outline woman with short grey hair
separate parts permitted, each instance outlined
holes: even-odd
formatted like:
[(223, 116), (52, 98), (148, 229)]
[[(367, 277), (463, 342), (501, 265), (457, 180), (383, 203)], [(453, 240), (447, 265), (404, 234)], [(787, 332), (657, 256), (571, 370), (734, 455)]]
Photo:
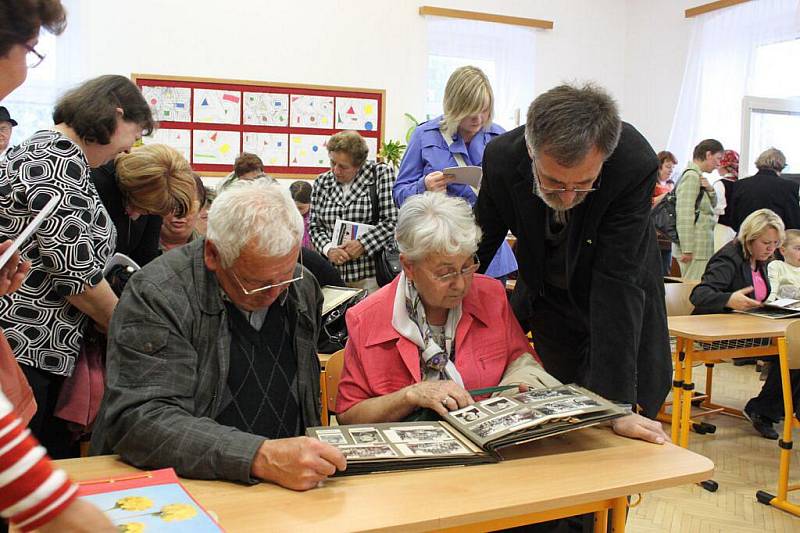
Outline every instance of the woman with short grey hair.
[(461, 255), (472, 256), (476, 251), (482, 234), (480, 229), (475, 223), (471, 210), (461, 199), (433, 194), (425, 194), (411, 202), (402, 210), (403, 216), (399, 218), (396, 230), (396, 237), (400, 251), (410, 261), (419, 261), (432, 254), (439, 254), (447, 256)]
[(771, 171), (779, 175), (786, 167), (786, 158), (782, 151), (776, 148), (771, 147), (760, 154), (755, 163), (756, 168), (760, 171)]
[[(408, 198), (400, 210), (396, 233), (403, 271), (394, 281), (350, 310), (347, 315), (349, 337), (345, 350), (345, 361), (337, 398), (337, 419), (344, 424), (384, 422), (402, 420), (420, 408), (434, 409), (439, 415), (474, 403), (468, 390), (498, 385), (504, 378), (539, 386), (555, 386), (559, 382), (544, 372), (532, 354), (533, 350), (510, 308), (503, 285), (490, 277), (475, 273), (479, 266), (475, 253), (481, 234), (467, 201), (441, 193), (427, 192)], [(525, 379), (511, 378), (509, 370), (522, 373)]]

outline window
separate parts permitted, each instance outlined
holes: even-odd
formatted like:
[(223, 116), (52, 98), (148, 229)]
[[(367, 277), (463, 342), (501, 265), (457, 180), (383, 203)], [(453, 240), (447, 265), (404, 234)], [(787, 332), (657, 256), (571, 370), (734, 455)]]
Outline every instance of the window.
[(427, 17), (428, 50), (427, 83), (425, 107), (426, 120), (441, 114), (444, 91), (449, 76), (459, 66), (470, 65), (480, 68), (489, 78), (495, 97), (494, 121), (507, 130), (523, 123), (528, 106), (534, 97), (535, 29), (503, 24), (436, 17)]
[(29, 69), (26, 81), (2, 101), (2, 105), (8, 108), (11, 116), (19, 123), (12, 133), (11, 145), (19, 144), (38, 130), (47, 129), (52, 126), (52, 112), (55, 101), (64, 91), (83, 79), (85, 70), (85, 59), (82, 54), (83, 44), (80, 29), (86, 11), (82, 0), (62, 0), (69, 14), (67, 28), (61, 36), (54, 36), (45, 30), (41, 30), (36, 50), (45, 56), (44, 61), (35, 68)]
[(797, 67), (797, 58), (800, 58), (800, 38), (764, 45), (757, 47), (754, 68), (750, 78), (750, 92), (753, 96), (776, 98), (800, 97), (800, 71)]
[(750, 97), (745, 97), (745, 102), (743, 108), (742, 131), (742, 151), (740, 165), (740, 176), (746, 176), (756, 172), (754, 163), (760, 153), (771, 147), (779, 148), (786, 157), (788, 167), (784, 170), (784, 174), (800, 174), (800, 142), (798, 142), (798, 132), (800, 132), (800, 98), (784, 99), (774, 99)]

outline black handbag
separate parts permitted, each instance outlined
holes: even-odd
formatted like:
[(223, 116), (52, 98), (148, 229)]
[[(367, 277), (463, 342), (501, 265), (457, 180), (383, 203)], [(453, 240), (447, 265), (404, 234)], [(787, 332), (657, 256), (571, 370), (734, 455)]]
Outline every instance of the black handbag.
[[(393, 238), (381, 248), (373, 254), (377, 284), (381, 287), (391, 282), (399, 275), (402, 268), (399, 257), (400, 253), (396, 240)], [(379, 200), (377, 192), (377, 181), (370, 186), (370, 193), (372, 208), (372, 225), (377, 225), (379, 220)]]
[(367, 292), (363, 289), (359, 294), (349, 299), (322, 316), (322, 324), (317, 344), (317, 349), (319, 353), (333, 353), (343, 349), (347, 341), (348, 333), (345, 319), (345, 315), (348, 309), (354, 306), (367, 296)]
[[(652, 208), (651, 213), (651, 218), (656, 230), (668, 238), (674, 243), (679, 244), (679, 239), (677, 229), (677, 217), (676, 208), (677, 198), (676, 194), (682, 180), (679, 180), (675, 188), (664, 196), (661, 201)], [(694, 220), (696, 224), (699, 217), (700, 209), (699, 207), (705, 190), (701, 187), (695, 202), (695, 215)]]

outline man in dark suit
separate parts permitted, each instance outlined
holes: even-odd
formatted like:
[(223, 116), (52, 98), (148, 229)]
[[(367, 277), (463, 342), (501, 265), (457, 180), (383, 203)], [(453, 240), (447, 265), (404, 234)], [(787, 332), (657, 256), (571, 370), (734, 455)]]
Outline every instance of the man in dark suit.
[[(655, 230), (649, 218), (652, 194), (660, 164), (648, 142), (630, 125), (621, 123), (615, 102), (605, 91), (591, 84), (580, 88), (562, 85), (539, 96), (530, 106), (526, 125), (499, 136), (485, 148), (483, 180), (475, 212), (485, 235), (478, 252), (482, 265), (487, 265), (509, 229), (516, 235), (520, 282), (527, 290), (521, 322), (531, 327), (534, 344), (546, 370), (563, 382), (576, 382), (612, 400), (640, 406), (647, 417), (654, 417), (670, 388), (671, 367), (664, 295)], [(660, 443), (664, 438), (659, 423), (639, 416), (628, 430), (635, 436)]]
[(728, 219), (732, 228), (738, 232), (740, 225), (748, 215), (759, 209), (766, 208), (770, 209), (780, 216), (787, 229), (800, 229), (800, 206), (799, 187), (797, 183), (781, 178), (780, 174), (786, 166), (786, 159), (783, 153), (775, 148), (769, 148), (760, 155), (755, 162), (758, 172), (751, 177), (737, 181), (731, 185), (729, 209), (731, 214)]

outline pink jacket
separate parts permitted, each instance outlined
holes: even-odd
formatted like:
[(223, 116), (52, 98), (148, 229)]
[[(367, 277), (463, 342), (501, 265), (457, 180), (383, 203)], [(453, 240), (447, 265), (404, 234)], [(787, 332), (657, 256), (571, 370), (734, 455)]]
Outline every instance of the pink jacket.
[[(345, 349), (344, 366), (338, 390), (336, 411), (341, 413), (364, 400), (394, 392), (421, 380), (420, 358), (418, 346), (395, 331), (392, 325), (393, 304), (399, 278), (384, 287), (348, 311), (346, 317), (349, 336)], [(507, 366), (522, 353), (535, 353), (512, 312), (503, 287), (496, 279), (475, 273), (470, 291), (463, 300), (462, 315), (456, 330), (455, 353), (455, 365), (462, 377), (467, 390), (494, 386), (499, 383)]]

